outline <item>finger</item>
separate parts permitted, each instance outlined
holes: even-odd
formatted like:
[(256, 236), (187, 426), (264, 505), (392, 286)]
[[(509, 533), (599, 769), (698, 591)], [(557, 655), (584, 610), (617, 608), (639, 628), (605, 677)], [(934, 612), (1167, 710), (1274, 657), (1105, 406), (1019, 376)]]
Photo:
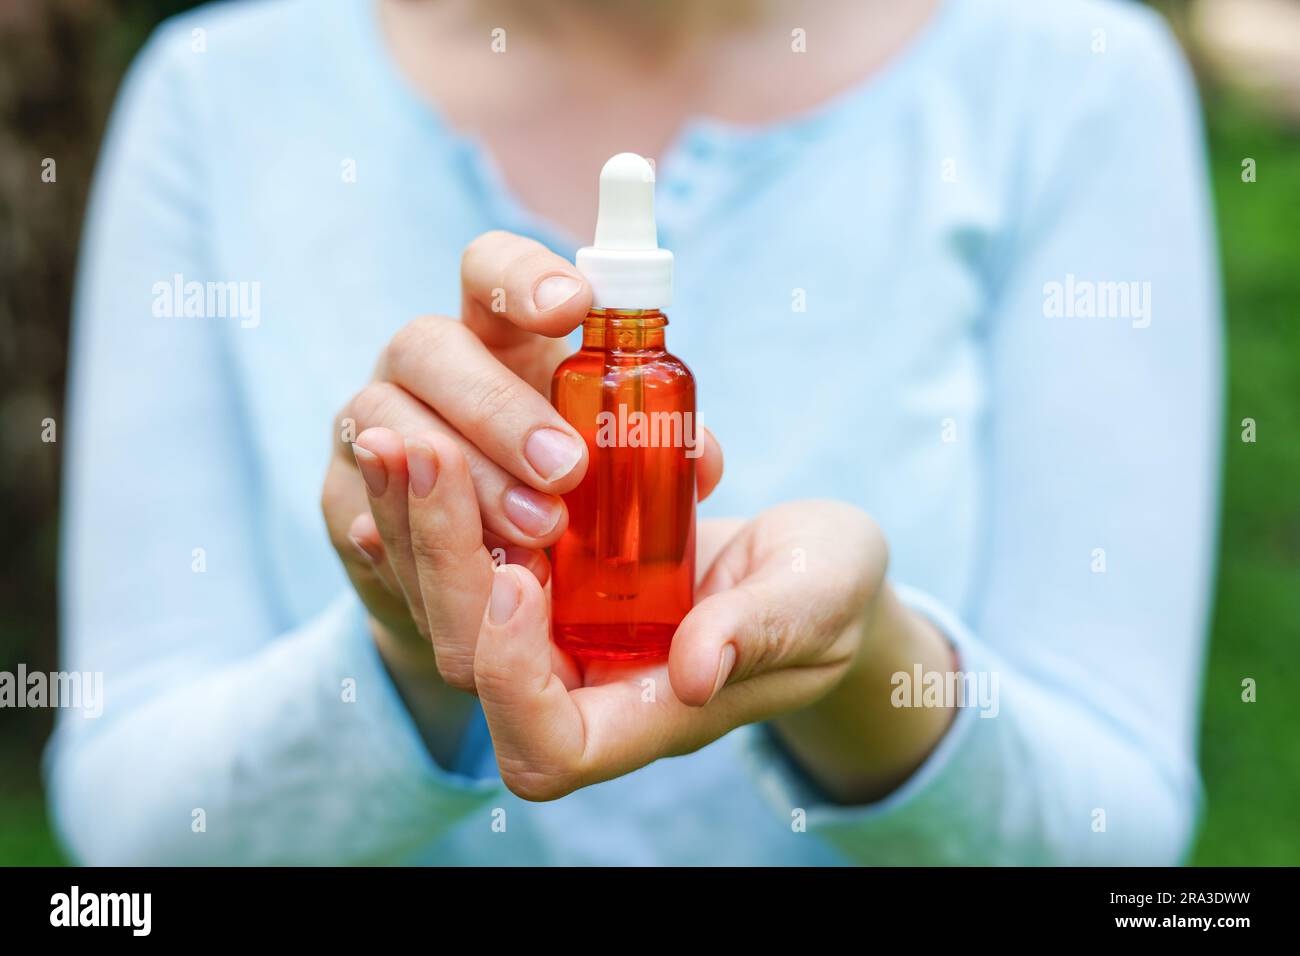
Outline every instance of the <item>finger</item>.
[(858, 601), (850, 573), (828, 561), (822, 566), (796, 570), (797, 563), (778, 550), (754, 573), (731, 587), (711, 593), (692, 608), (675, 633), (669, 653), (669, 674), (675, 694), (685, 703), (699, 708), (722, 697), (726, 688), (774, 675), (781, 679), (765, 681), (765, 689), (779, 693), (782, 708), (804, 702), (803, 695), (824, 686), (825, 670), (844, 666), (856, 645), (851, 630), (865, 602), (865, 589)]
[(586, 471), (587, 447), (581, 436), (551, 405), (543, 395), (499, 361), (465, 324), (445, 317), (429, 316), (410, 323), (392, 339), (376, 374), (398, 385), (427, 405), (501, 468), (539, 491), (559, 495), (573, 489)]
[(698, 525), (696, 562), (697, 576), (695, 599), (698, 603), (715, 591), (730, 587), (745, 574), (744, 562), (745, 552), (744, 547), (732, 547), (733, 542), (745, 527), (745, 520), (738, 518), (715, 518), (701, 520)]
[(372, 513), (367, 510), (357, 516), (349, 526), (348, 537), (368, 570), (372, 574), (395, 596), (403, 597), (401, 587), (387, 557), (381, 536)]
[(484, 545), (492, 559), (495, 569), (508, 564), (518, 565), (529, 570), (543, 587), (548, 583), (550, 572), (550, 563), (545, 551), (541, 550), (519, 547), (503, 540), (500, 536), (484, 530)]
[(448, 684), (470, 691), (475, 687), (474, 662), (478, 634), (493, 575), (493, 562), (483, 542), (483, 532), (468, 465), (456, 442), (441, 432), (428, 431), (405, 441), (408, 490), (409, 540), (438, 669)]
[(492, 231), (479, 236), (468, 245), (462, 258), (461, 279), (463, 296), (462, 317), (468, 328), (491, 349), (507, 349), (527, 342), (537, 335), (556, 337), (565, 335), (581, 323), (591, 307), (592, 295), (589, 284), (571, 263), (536, 241), (503, 231)]
[[(364, 434), (371, 428), (384, 427), (401, 435), (413, 435), (433, 428), (454, 437), (469, 461), (484, 527), (515, 546), (537, 550), (548, 547), (560, 536), (567, 525), (567, 512), (561, 498), (538, 491), (520, 482), (490, 460), (426, 405), (397, 384), (378, 380), (365, 387), (349, 404), (340, 417), (339, 428), (346, 420), (352, 433)], [(340, 452), (335, 456), (346, 460), (349, 469), (355, 470), (353, 445), (339, 442)], [(389, 441), (393, 456), (392, 468), (404, 469), (404, 451), (396, 441)], [(390, 524), (393, 529), (406, 528), (405, 513), (402, 509)], [(404, 510), (404, 500), (399, 496), (392, 503)]]
[(369, 498), (370, 508), (385, 554), (400, 592), (405, 598), (412, 618), (421, 634), (428, 637), (428, 623), (415, 562), (411, 547), (407, 500), (408, 475), (405, 447), (401, 435), (389, 428), (372, 427), (359, 434), (353, 447), (357, 466), (365, 482)]
[(732, 709), (725, 705), (700, 711), (675, 700), (662, 664), (645, 666), (608, 664), (599, 668), (598, 687), (567, 684), (555, 666), (544, 593), (533, 576), (509, 564), (493, 574), (491, 593), (482, 623), (475, 658), (475, 681), (504, 783), (517, 795), (528, 800), (552, 800), (585, 786), (628, 773), (662, 756), (692, 751), (737, 725)]
[(393, 631), (410, 631), (409, 612), (404, 598), (389, 575), (385, 561), (377, 561), (375, 556), (382, 556), (382, 546), (371, 517), (363, 484), (354, 465), (334, 457), (328, 467), (322, 491), (321, 506), (330, 539), (353, 586), (370, 612)]
[(392, 634), (409, 635), (410, 639), (418, 641), (423, 639), (423, 633), (412, 617), (409, 605), (384, 552), (383, 543), (371, 513), (367, 511), (356, 517), (349, 531), (349, 539), (354, 542), (358, 563), (348, 569), (350, 580), (372, 616)]
[[(517, 565), (530, 571), (544, 589), (549, 580), (551, 569), (547, 552), (504, 545), (498, 537), (485, 530), (484, 543), (493, 561), (494, 568), (498, 571), (506, 565)], [(582, 686), (582, 673), (575, 659), (552, 643), (552, 668), (570, 690)]]
[(723, 474), (724, 464), (722, 449), (716, 437), (707, 427), (702, 427), (701, 455), (696, 465), (697, 498), (700, 502), (706, 500), (720, 482)]
[(368, 558), (363, 554), (358, 554), (354, 543), (349, 534), (352, 523), (356, 516), (370, 509), (364, 485), (352, 461), (335, 456), (329, 462), (322, 488), (320, 504), (330, 541), (345, 566), (356, 565), (364, 569), (368, 567)]
[[(544, 589), (550, 578), (551, 568), (546, 551), (521, 548), (504, 544), (495, 536), (485, 532), (485, 546), (492, 558), (494, 569), (498, 571), (507, 564), (521, 567), (531, 572)], [(560, 676), (566, 687), (572, 689), (582, 685), (581, 671), (574, 659), (552, 643), (552, 669)]]
[(508, 564), (492, 575), (490, 598), (482, 620), (474, 667), (476, 685), (504, 782), (516, 795), (533, 800), (552, 799), (581, 786), (585, 737), (582, 718), (563, 680), (554, 671), (545, 594), (533, 575)]

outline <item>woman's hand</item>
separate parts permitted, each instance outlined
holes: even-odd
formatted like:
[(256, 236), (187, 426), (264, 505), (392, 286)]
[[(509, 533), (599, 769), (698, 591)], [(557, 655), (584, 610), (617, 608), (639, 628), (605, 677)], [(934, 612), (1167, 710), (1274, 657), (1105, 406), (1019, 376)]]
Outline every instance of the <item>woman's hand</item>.
[[(583, 786), (625, 774), (661, 757), (691, 752), (743, 724), (770, 718), (794, 755), (832, 796), (847, 802), (876, 798), (906, 779), (943, 734), (951, 717), (947, 710), (901, 711), (889, 706), (891, 673), (918, 660), (928, 669), (953, 665), (947, 644), (930, 625), (903, 609), (883, 582), (888, 553), (878, 527), (862, 512), (836, 502), (799, 502), (775, 508), (744, 525), (733, 522), (705, 525), (706, 548), (717, 549), (701, 582), (697, 604), (675, 634), (668, 662), (640, 665), (593, 662), (581, 668), (551, 645), (545, 593), (533, 575), (510, 565), (495, 572), (474, 660), (475, 678), (504, 781), (519, 796), (538, 800), (555, 799)], [(412, 510), (412, 531), (425, 522), (425, 508)], [(446, 533), (451, 526), (444, 520), (432, 534)], [(465, 538), (474, 534), (466, 514)]]
[[(782, 506), (749, 523), (706, 523), (701, 534), (703, 576), (696, 605), (678, 630), (668, 662), (642, 666), (589, 663), (585, 668), (552, 645), (544, 585), (550, 573), (543, 550), (560, 536), (568, 521), (560, 495), (578, 485), (587, 465), (584, 443), (544, 398), (551, 374), (568, 349), (556, 339), (580, 324), (590, 305), (590, 289), (569, 263), (531, 240), (492, 232), (471, 243), (462, 262), (463, 318), (425, 317), (402, 329), (385, 350), (372, 381), (338, 415), (338, 435), (356, 434), (355, 444), (338, 443), (321, 497), (330, 536), (372, 618), (372, 632), (390, 673), (436, 756), (446, 762), (457, 741), (468, 700), (448, 686), (478, 693), (489, 721), (503, 778), (516, 793), (544, 800), (631, 771), (660, 757), (694, 750), (739, 725), (769, 718), (794, 755), (837, 797), (860, 800), (891, 788), (918, 764), (947, 726), (947, 714), (919, 722), (887, 707), (889, 683), (879, 664), (951, 658), (941, 636), (902, 609), (882, 584), (887, 552), (875, 523), (851, 507), (822, 501)], [(721, 451), (708, 432), (696, 472), (702, 500), (721, 477)]]
[[(543, 550), (563, 533), (568, 518), (560, 495), (576, 487), (586, 471), (588, 452), (579, 434), (553, 409), (546, 397), (554, 368), (570, 349), (559, 339), (581, 323), (592, 303), (589, 285), (571, 264), (534, 241), (500, 231), (482, 235), (467, 247), (462, 262), (462, 314), (460, 320), (438, 316), (419, 318), (399, 331), (382, 353), (372, 381), (341, 410), (335, 424), (337, 440), (322, 492), (322, 507), (332, 541), (370, 615), (377, 644), (407, 701), (419, 718), (439, 680), (468, 691), (474, 688), (474, 649), (495, 558), (526, 567), (542, 583), (550, 573)], [(422, 550), (411, 528), (411, 502), (456, 509), (455, 553)], [(713, 489), (721, 474), (720, 449), (707, 433), (697, 471), (701, 499)]]

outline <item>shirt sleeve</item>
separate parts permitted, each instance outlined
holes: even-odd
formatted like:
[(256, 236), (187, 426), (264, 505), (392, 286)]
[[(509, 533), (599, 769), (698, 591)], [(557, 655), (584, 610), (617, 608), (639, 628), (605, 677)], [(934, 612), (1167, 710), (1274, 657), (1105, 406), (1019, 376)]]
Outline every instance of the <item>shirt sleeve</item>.
[(404, 858), (492, 799), (501, 784), (444, 771), (430, 757), (372, 645), (360, 601), (347, 590), (308, 620), (287, 612), (267, 581), (257, 466), (219, 325), (233, 320), (155, 315), (156, 283), (213, 279), (205, 239), (203, 142), (193, 119), (204, 103), (188, 32), (172, 25), (153, 38), (128, 75), (105, 143), (88, 216), (77, 294), (65, 481), (61, 641), (64, 670), (103, 675), (102, 715), (64, 711), (45, 761), (54, 823), (72, 858), (88, 864), (371, 862)]
[[(1133, 29), (1113, 38), (1110, 59), (1053, 87), (1045, 76), (1042, 116), (1033, 117), (1023, 189), (1024, 210), (986, 325), (990, 401), (988, 419), (978, 434), (987, 474), (979, 580), (971, 606), (951, 610), (915, 588), (900, 587), (905, 603), (933, 620), (953, 642), (963, 670), (995, 688), (995, 707), (966, 706), (914, 777), (885, 799), (864, 807), (833, 806), (810, 785), (762, 728), (745, 728), (745, 749), (760, 787), (787, 821), (794, 808), (805, 808), (808, 831), (857, 862), (887, 864), (1176, 864), (1186, 857), (1202, 797), (1195, 759), (1198, 698), (1212, 572), (1221, 406), (1220, 303), (1195, 88), (1176, 46), (1156, 16), (1143, 13)], [(1107, 282), (1128, 285), (1128, 306), (1119, 291)]]

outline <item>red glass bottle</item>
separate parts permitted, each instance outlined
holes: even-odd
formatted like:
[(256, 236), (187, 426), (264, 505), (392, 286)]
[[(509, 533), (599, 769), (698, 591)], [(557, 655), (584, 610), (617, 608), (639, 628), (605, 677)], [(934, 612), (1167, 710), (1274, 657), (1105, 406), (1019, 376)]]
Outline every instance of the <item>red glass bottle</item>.
[(666, 657), (675, 630), (693, 604), (696, 509), (695, 463), (701, 448), (695, 413), (695, 382), (687, 366), (665, 350), (666, 317), (659, 310), (594, 309), (585, 320), (582, 349), (559, 365), (553, 377), (552, 400), (558, 411), (582, 434), (588, 445), (589, 467), (581, 484), (564, 498), (570, 515), (567, 530), (552, 550), (552, 602), (553, 638), (559, 646), (582, 659), (641, 660)]
[(644, 660), (666, 657), (674, 632), (693, 604), (695, 536), (695, 463), (701, 451), (696, 426), (694, 378), (684, 364), (664, 349), (665, 309), (671, 302), (673, 255), (659, 247), (654, 212), (654, 166), (633, 152), (612, 156), (601, 171), (599, 205), (594, 244), (579, 250), (575, 262), (592, 287), (593, 307), (585, 321), (581, 350), (558, 366), (552, 382), (552, 404), (586, 439), (590, 461), (582, 483), (565, 497), (569, 515), (567, 530), (552, 550), (552, 630), (555, 643), (581, 659)]

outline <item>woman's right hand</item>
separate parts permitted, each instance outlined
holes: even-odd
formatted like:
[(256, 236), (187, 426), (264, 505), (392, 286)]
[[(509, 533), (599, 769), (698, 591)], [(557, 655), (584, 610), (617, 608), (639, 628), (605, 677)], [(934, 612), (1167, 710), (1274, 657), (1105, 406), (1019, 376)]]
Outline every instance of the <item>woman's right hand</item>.
[[(544, 581), (549, 571), (543, 550), (561, 535), (568, 520), (560, 495), (576, 486), (586, 470), (586, 449), (582, 440), (544, 398), (552, 371), (566, 352), (561, 337), (581, 323), (590, 306), (591, 289), (572, 265), (531, 240), (493, 231), (469, 244), (462, 259), (462, 319), (422, 316), (399, 330), (381, 354), (371, 382), (352, 398), (336, 417), (334, 450), (323, 486), (322, 507), (333, 545), (376, 625), (376, 638), (388, 664), (404, 670), (433, 666), (432, 645), (442, 677), (454, 687), (473, 688), (472, 650), (446, 640), (471, 615), (476, 623), (482, 609), (463, 599), (479, 591), (478, 581), (447, 582), (433, 579), (428, 558), (413, 552), (407, 522), (408, 493), (424, 497), (436, 479), (429, 468), (466, 473), (480, 518), (484, 537), (463, 546), (503, 550), (505, 560), (530, 567)], [(490, 587), (491, 554), (485, 549), (477, 574)]]
[[(553, 371), (569, 350), (561, 338), (582, 322), (591, 305), (591, 288), (571, 263), (530, 239), (493, 231), (473, 240), (462, 257), (462, 319), (434, 316), (418, 318), (398, 332), (383, 351), (372, 379), (340, 412), (335, 423), (335, 448), (324, 483), (322, 506), (332, 542), (370, 615), (379, 649), (398, 683), (441, 679), (455, 688), (474, 690), (474, 649), (491, 585), (494, 562), (524, 565), (544, 584), (550, 573), (544, 549), (556, 541), (568, 523), (562, 495), (578, 485), (587, 468), (587, 449), (580, 435), (550, 406), (547, 396)], [(432, 495), (438, 512), (447, 516), (445, 535), (411, 534), (407, 500)], [(710, 491), (721, 475), (721, 451), (708, 432), (697, 468), (700, 498)]]

